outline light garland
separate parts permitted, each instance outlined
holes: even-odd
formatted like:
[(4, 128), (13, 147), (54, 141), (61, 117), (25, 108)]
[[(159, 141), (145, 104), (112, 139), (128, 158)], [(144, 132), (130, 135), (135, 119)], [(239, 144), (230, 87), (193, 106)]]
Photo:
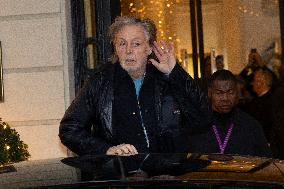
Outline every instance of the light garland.
[[(165, 17), (174, 13), (175, 6), (181, 3), (181, 1), (179, 0), (152, 0), (148, 1), (128, 0), (120, 0), (122, 8), (128, 7), (126, 12), (125, 10), (125, 14), (139, 15), (140, 17), (145, 18), (146, 15), (152, 19), (156, 23), (158, 30), (157, 36), (158, 40), (168, 40), (172, 42), (179, 43), (180, 43), (180, 40), (175, 33), (171, 33), (169, 29), (170, 26), (166, 24)], [(123, 15), (123, 10), (122, 13)]]

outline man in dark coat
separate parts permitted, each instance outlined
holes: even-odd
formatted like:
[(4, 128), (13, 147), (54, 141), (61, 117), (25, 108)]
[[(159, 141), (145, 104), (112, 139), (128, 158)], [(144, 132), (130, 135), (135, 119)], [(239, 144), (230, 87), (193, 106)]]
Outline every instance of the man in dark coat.
[[(116, 60), (114, 64), (106, 64), (102, 69), (98, 70), (90, 80), (85, 85), (67, 110), (60, 124), (59, 136), (63, 144), (78, 155), (91, 154), (124, 155), (125, 156), (151, 152), (187, 152), (188, 133), (201, 131), (207, 129), (210, 115), (206, 98), (194, 81), (176, 62), (174, 46), (165, 42), (156, 43), (156, 28), (152, 20), (124, 16), (117, 18), (110, 28), (110, 37), (114, 46)], [(151, 58), (154, 51), (157, 60)]]
[(259, 123), (251, 116), (237, 108), (236, 105), (238, 100), (237, 81), (234, 75), (229, 70), (218, 70), (211, 76), (209, 84), (208, 95), (211, 102), (213, 113), (213, 119), (210, 128), (207, 133), (195, 135), (191, 136), (189, 141), (191, 152), (207, 153), (234, 154), (260, 156), (271, 156), (271, 152), (270, 150), (262, 129)]
[(273, 77), (271, 71), (266, 68), (262, 67), (264, 68), (259, 68), (255, 71), (252, 82), (252, 88), (256, 96), (252, 101), (243, 106), (243, 110), (252, 116), (257, 120), (258, 120), (261, 125), (263, 128), (264, 133), (269, 143), (270, 143), (271, 139), (271, 127), (273, 116), (272, 107), (273, 109), (272, 98), (272, 94), (274, 89), (272, 83)]

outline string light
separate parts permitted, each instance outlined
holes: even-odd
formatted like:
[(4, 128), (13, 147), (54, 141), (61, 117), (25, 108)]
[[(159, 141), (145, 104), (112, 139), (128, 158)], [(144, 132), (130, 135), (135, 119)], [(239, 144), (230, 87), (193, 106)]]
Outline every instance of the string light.
[(6, 150), (9, 150), (10, 148), (10, 146), (6, 144), (5, 146)]
[[(179, 61), (188, 73), (193, 74), (193, 69), (190, 65), (190, 57), (187, 51), (183, 52), (182, 50), (186, 50), (187, 45), (181, 43), (182, 39), (178, 37), (177, 33), (180, 33), (179, 24), (183, 24), (184, 21), (178, 17), (176, 21), (179, 23), (173, 22), (173, 14), (180, 14), (182, 9), (184, 11), (184, 1), (178, 0), (148, 0), (144, 1), (136, 0), (120, 0), (121, 4), (122, 11), (122, 15), (137, 15), (144, 19), (145, 17), (150, 18), (155, 22), (158, 29), (157, 36), (157, 41), (163, 40), (167, 40), (173, 43), (176, 50), (176, 56)], [(189, 6), (185, 9), (189, 11)]]
[(15, 131), (17, 130), (11, 128), (8, 123), (4, 122), (0, 119), (0, 168), (3, 164), (4, 165), (7, 163), (17, 162), (25, 160), (27, 160), (30, 156), (29, 152), (27, 150), (28, 146), (20, 140), (19, 134)]
[[(165, 20), (167, 15), (169, 15), (173, 14), (175, 7), (181, 3), (181, 1), (179, 0), (158, 0), (154, 1), (152, 0), (148, 1), (128, 0), (120, 0), (121, 2), (122, 7), (128, 7), (128, 10), (124, 10), (126, 15), (130, 13), (134, 15), (138, 15), (144, 19), (146, 15), (152, 19), (156, 23), (159, 30), (157, 34), (157, 36), (158, 40), (165, 39), (171, 40), (176, 42), (180, 42), (176, 35), (167, 24), (166, 20)], [(124, 13), (122, 10), (122, 14)]]

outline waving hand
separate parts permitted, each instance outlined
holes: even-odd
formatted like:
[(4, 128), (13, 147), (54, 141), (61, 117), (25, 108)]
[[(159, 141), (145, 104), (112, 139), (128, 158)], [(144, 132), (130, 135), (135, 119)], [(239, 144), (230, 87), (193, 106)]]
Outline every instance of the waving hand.
[(160, 71), (163, 73), (168, 74), (170, 74), (172, 70), (176, 64), (175, 54), (174, 50), (174, 46), (171, 42), (170, 44), (164, 41), (162, 41), (159, 43), (158, 43), (155, 41), (154, 43), (153, 50), (159, 61), (158, 63), (155, 59), (150, 59), (151, 63)]

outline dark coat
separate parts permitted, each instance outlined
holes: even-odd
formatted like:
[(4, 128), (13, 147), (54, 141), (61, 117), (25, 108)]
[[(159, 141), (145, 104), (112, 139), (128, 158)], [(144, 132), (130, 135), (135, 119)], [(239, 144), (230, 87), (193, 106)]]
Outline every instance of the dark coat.
[[(257, 120), (256, 120), (248, 114), (239, 109), (235, 108), (232, 112), (224, 117), (222, 114), (214, 114), (213, 119), (212, 125), (214, 124), (217, 128), (220, 133), (222, 142), (223, 142), (228, 130), (230, 124), (233, 123), (234, 125), (232, 132), (224, 152), (226, 154), (233, 154), (246, 155), (259, 156), (272, 157), (271, 151), (269, 148), (268, 143), (265, 137), (261, 126)], [(220, 153), (219, 146), (212, 128), (210, 128), (207, 133), (196, 135), (191, 136), (189, 141), (190, 145), (191, 152), (200, 153)]]
[(269, 144), (271, 140), (271, 131), (272, 127), (273, 117), (274, 116), (272, 111), (273, 107), (272, 101), (273, 99), (272, 97), (273, 89), (270, 89), (267, 93), (262, 96), (258, 97), (255, 97), (252, 101), (248, 103), (244, 106), (243, 110), (253, 117), (260, 123), (262, 127), (267, 140), (268, 140)]
[[(113, 119), (112, 115), (114, 95), (114, 88), (113, 83), (115, 67), (113, 64), (106, 64), (103, 68), (97, 70), (93, 77), (86, 83), (70, 106), (67, 110), (60, 124), (59, 132), (59, 136), (63, 144), (67, 146), (71, 150), (79, 155), (88, 154), (105, 154), (108, 148), (114, 145), (113, 136)], [(173, 97), (177, 103), (181, 112), (180, 112), (183, 118), (182, 126), (186, 126), (191, 133), (208, 130), (208, 125), (211, 115), (208, 109), (207, 99), (193, 79), (177, 64), (174, 68), (169, 76), (167, 82), (173, 92)], [(158, 73), (153, 82), (155, 85), (154, 96), (148, 98), (154, 98), (155, 104), (155, 117), (158, 123), (158, 127), (163, 127), (164, 123), (162, 117), (162, 106), (163, 96), (161, 95), (162, 87), (160, 84), (162, 79), (161, 75), (165, 74)], [(172, 135), (179, 136), (177, 133), (172, 133)], [(187, 146), (189, 144), (179, 144)], [(162, 131), (166, 129), (158, 129)], [(174, 132), (180, 132), (175, 130)]]

